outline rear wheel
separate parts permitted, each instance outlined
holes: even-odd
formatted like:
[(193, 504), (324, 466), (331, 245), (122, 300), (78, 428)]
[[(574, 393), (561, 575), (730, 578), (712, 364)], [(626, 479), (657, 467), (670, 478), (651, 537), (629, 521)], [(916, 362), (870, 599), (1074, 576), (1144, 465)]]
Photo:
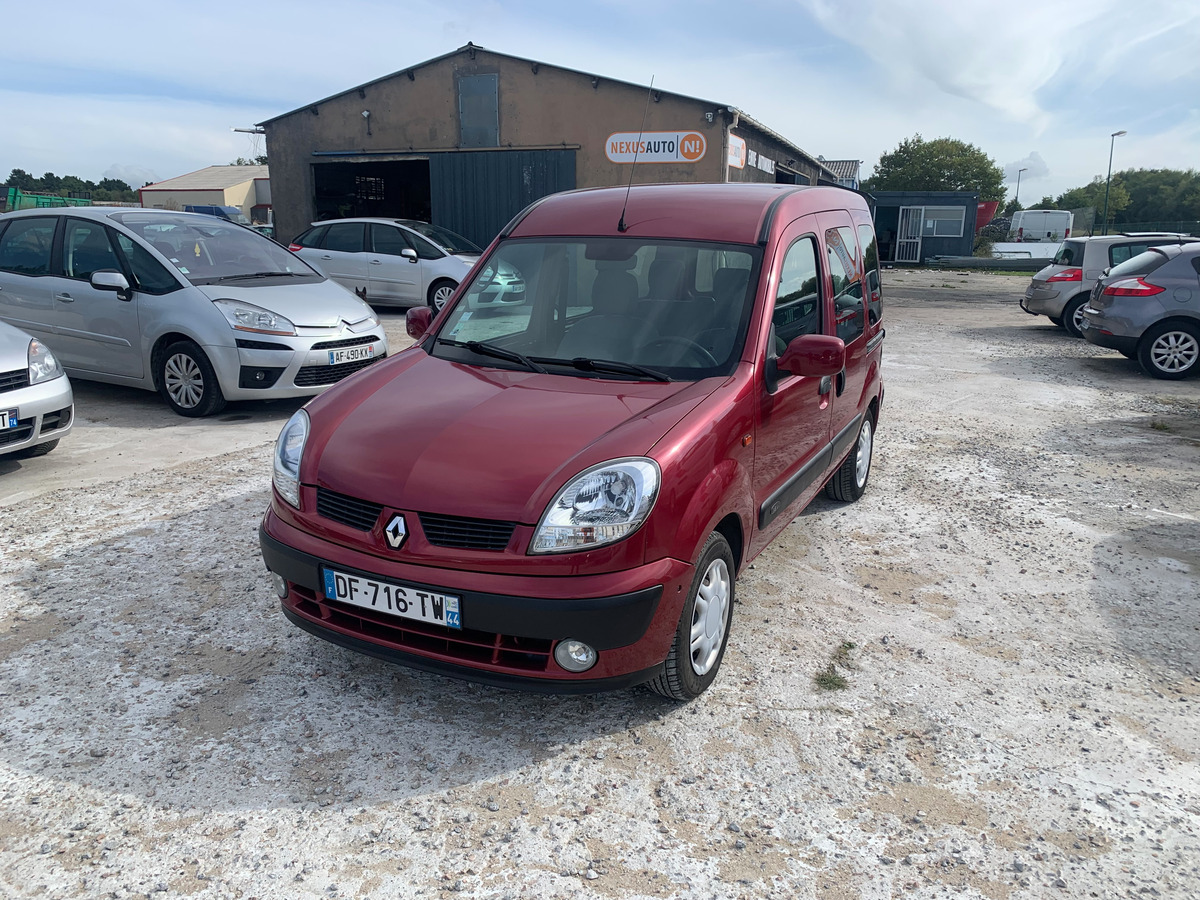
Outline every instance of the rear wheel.
[(444, 279), (435, 282), (431, 285), (428, 294), (428, 304), (436, 313), (441, 311), (452, 296), (458, 284), (449, 280)]
[(177, 414), (188, 417), (203, 417), (218, 413), (225, 407), (226, 402), (211, 363), (200, 347), (190, 340), (182, 340), (169, 345), (159, 356), (157, 376), (159, 393)]
[(1087, 299), (1087, 294), (1080, 294), (1068, 301), (1062, 313), (1062, 324), (1066, 331), (1075, 337), (1082, 338), (1081, 324), (1083, 316), (1082, 312)]
[(1061, 317), (1049, 316), (1048, 317), (1053, 324), (1061, 328), (1064, 327), (1063, 319)]
[(1166, 322), (1154, 326), (1146, 331), (1138, 344), (1138, 360), (1144, 370), (1153, 377), (1173, 380), (1183, 378), (1197, 371), (1200, 360), (1200, 328), (1187, 322)]
[(831, 499), (846, 502), (856, 502), (865, 491), (869, 478), (873, 454), (874, 420), (869, 410), (864, 416), (856, 443), (839, 468), (825, 485), (826, 495)]
[(730, 546), (723, 535), (715, 531), (709, 537), (702, 550), (687, 600), (684, 605), (673, 644), (660, 674), (647, 684), (655, 692), (672, 699), (684, 701), (695, 698), (711, 685), (719, 670), (728, 641), (734, 598), (734, 562)]

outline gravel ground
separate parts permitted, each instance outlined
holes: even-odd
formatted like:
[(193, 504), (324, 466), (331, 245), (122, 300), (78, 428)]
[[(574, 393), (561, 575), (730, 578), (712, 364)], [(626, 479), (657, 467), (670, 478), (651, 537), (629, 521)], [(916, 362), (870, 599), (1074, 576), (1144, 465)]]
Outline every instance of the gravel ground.
[(870, 490), (857, 505), (815, 501), (740, 578), (731, 643), (717, 684), (696, 702), (679, 706), (641, 690), (586, 697), (544, 697), (491, 689), (392, 667), (318, 641), (284, 621), (257, 552), (256, 526), (268, 499), (271, 441), (297, 403), (236, 404), (212, 422), (178, 420), (151, 394), (77, 382), (78, 427), (60, 449), (40, 460), (0, 463), (0, 895), (15, 897), (411, 897), (565, 898), (1198, 897), (1200, 889), (1200, 381), (1155, 382), (1122, 357), (1074, 340), (1016, 307), (1027, 278), (956, 272), (886, 272), (885, 399)]

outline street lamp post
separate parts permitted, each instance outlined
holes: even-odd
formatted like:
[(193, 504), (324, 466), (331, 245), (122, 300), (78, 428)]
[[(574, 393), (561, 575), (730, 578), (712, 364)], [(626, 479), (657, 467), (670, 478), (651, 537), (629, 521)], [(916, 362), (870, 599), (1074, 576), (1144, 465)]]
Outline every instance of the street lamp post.
[(1107, 236), (1108, 230), (1108, 220), (1107, 216), (1113, 154), (1113, 150), (1115, 143), (1115, 138), (1127, 134), (1126, 130), (1121, 130), (1110, 135), (1110, 157), (1108, 169), (1108, 174), (1106, 178), (1106, 186), (1103, 219), (1103, 234)]
[(1019, 207), (1019, 190), (1021, 177), (1021, 173), (1027, 170), (1027, 167), (1018, 169), (1014, 202), (1014, 207)]

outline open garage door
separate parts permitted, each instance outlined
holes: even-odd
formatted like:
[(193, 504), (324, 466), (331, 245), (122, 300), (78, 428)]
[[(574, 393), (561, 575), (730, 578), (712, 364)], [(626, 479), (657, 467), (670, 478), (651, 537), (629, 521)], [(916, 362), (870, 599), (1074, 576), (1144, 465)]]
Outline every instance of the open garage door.
[(319, 163), (313, 166), (314, 182), (314, 210), (316, 219), (374, 216), (430, 220), (431, 210), (430, 183), (430, 163), (426, 158), (396, 161)]

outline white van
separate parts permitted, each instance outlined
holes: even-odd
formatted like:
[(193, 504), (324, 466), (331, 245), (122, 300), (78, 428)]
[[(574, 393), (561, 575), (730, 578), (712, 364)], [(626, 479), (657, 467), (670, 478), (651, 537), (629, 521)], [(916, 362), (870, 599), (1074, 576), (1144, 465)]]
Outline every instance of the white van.
[(1031, 209), (1018, 211), (1013, 214), (1008, 240), (1019, 242), (1047, 242), (1058, 243), (1070, 237), (1073, 224), (1073, 213), (1065, 210), (1047, 210)]

